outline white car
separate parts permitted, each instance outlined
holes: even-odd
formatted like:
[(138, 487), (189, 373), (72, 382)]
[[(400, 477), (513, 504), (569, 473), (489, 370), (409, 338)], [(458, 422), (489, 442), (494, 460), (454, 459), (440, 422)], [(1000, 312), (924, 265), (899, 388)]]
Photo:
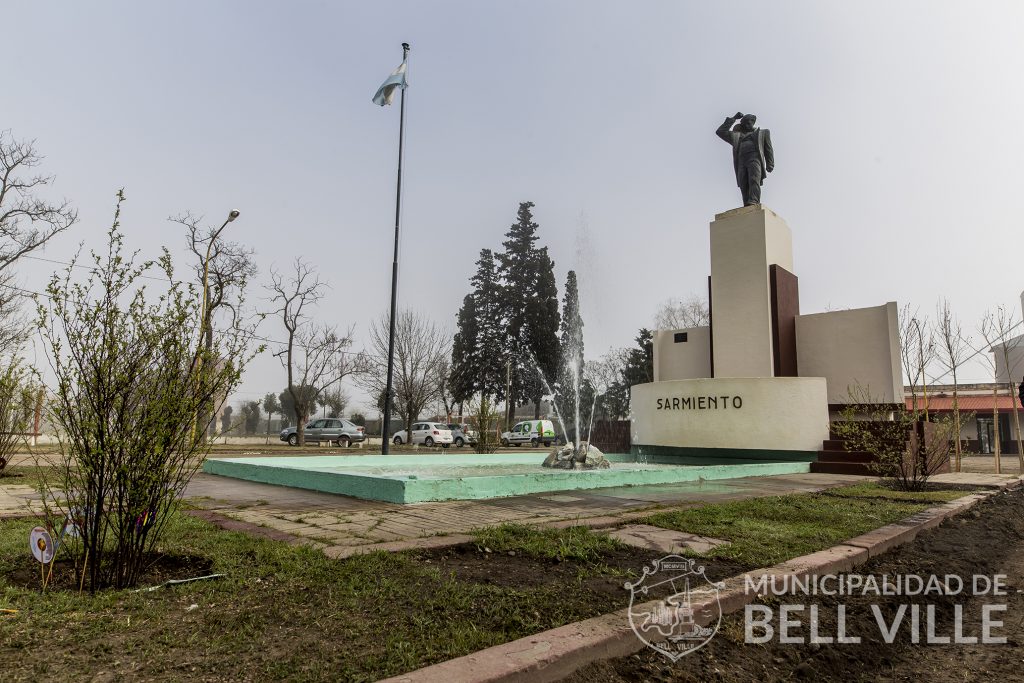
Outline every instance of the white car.
[(453, 442), (452, 433), (447, 424), (436, 422), (417, 422), (412, 425), (412, 434), (410, 439), (405, 429), (393, 434), (392, 440), (394, 444), (399, 445), (407, 443), (412, 444), (420, 444), (430, 447), (437, 445), (447, 449)]

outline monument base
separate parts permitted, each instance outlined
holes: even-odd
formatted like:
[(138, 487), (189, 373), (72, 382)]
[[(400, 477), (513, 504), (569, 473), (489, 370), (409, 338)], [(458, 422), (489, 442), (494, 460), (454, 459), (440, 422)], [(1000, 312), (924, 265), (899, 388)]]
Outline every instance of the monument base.
[(823, 442), (829, 438), (827, 389), (825, 378), (776, 377), (772, 378), (725, 378), (666, 381), (633, 386), (631, 394), (632, 426), (631, 441), (633, 454), (652, 462), (683, 464), (735, 464), (761, 462), (810, 462), (815, 460)]

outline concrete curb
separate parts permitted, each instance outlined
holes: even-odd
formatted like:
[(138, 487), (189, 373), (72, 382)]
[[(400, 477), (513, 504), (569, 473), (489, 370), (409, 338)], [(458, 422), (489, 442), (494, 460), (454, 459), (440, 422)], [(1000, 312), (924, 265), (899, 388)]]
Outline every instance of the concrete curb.
[[(570, 624), (391, 678), (381, 683), (542, 683), (558, 681), (587, 664), (604, 659), (626, 656), (646, 647), (629, 626), (629, 610), (621, 610), (613, 613)], [(936, 527), (944, 520), (969, 509), (988, 497), (1021, 485), (1022, 479), (1010, 480), (991, 492), (968, 495), (945, 504), (931, 508), (828, 549), (789, 560), (773, 567), (754, 571), (726, 580), (718, 599), (722, 615), (733, 613), (768, 592), (771, 585), (782, 587), (785, 576), (801, 577), (846, 572), (895, 547), (913, 540), (920, 532)], [(747, 591), (748, 577), (766, 590)], [(637, 608), (649, 609), (659, 602), (653, 601)], [(700, 605), (694, 604), (694, 614), (701, 614)]]

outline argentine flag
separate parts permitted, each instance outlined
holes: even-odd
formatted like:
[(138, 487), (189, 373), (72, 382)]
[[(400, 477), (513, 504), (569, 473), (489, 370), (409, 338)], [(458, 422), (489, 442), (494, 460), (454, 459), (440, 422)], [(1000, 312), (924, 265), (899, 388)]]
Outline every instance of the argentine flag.
[(395, 92), (399, 87), (403, 89), (407, 87), (406, 76), (406, 61), (403, 61), (401, 65), (396, 69), (392, 73), (384, 82), (377, 91), (372, 100), (374, 104), (381, 106), (390, 105), (394, 98)]

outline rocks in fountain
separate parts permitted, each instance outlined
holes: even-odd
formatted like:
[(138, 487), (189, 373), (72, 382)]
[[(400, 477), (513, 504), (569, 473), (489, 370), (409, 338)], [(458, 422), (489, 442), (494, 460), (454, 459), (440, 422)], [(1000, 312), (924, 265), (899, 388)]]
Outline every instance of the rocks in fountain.
[(542, 463), (543, 467), (559, 469), (573, 469), (575, 452), (574, 448), (571, 444), (566, 446), (554, 448)]
[(572, 443), (565, 446), (554, 448), (541, 465), (543, 466), (556, 469), (577, 470), (606, 469), (610, 468), (610, 463), (599, 449), (584, 441), (577, 449)]

